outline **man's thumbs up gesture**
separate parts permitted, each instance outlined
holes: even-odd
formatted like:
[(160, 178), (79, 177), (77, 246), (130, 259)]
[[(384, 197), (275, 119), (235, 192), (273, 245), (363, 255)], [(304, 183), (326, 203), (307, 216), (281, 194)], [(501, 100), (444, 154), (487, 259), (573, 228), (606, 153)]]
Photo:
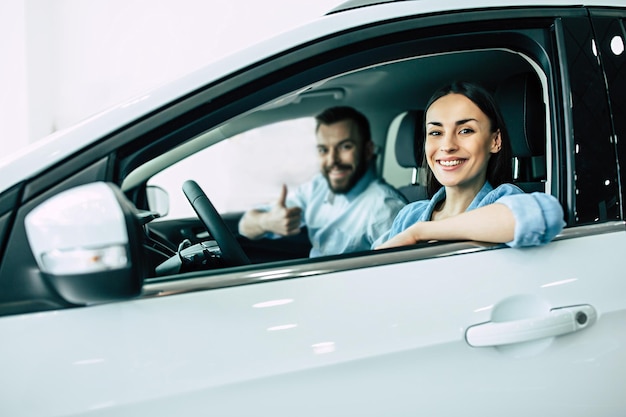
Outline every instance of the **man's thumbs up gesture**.
[(283, 183), (279, 197), (276, 203), (263, 219), (261, 223), (264, 230), (285, 236), (298, 234), (300, 231), (301, 215), (302, 211), (300, 207), (286, 208), (287, 187)]
[(243, 235), (251, 239), (256, 239), (261, 237), (266, 233), (271, 232), (282, 236), (295, 235), (299, 233), (300, 229), (302, 210), (300, 207), (286, 208), (287, 187), (283, 184), (277, 202), (273, 205), (269, 211), (251, 210), (244, 214), (239, 224), (239, 232)]

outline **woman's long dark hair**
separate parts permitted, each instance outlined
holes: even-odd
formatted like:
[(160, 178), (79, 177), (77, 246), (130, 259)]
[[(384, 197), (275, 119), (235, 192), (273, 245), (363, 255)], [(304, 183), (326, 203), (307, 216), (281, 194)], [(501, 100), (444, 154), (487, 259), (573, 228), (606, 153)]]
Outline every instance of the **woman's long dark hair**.
[[(424, 117), (426, 117), (426, 113), (430, 107), (436, 100), (449, 94), (459, 94), (465, 96), (470, 100), (487, 116), (490, 121), (492, 134), (499, 129), (501, 134), (501, 148), (499, 152), (491, 155), (487, 167), (487, 174), (486, 179), (494, 188), (504, 183), (512, 182), (512, 153), (510, 140), (507, 129), (500, 111), (492, 95), (484, 88), (474, 83), (469, 82), (458, 81), (445, 86), (436, 91), (429, 100), (425, 108)], [(431, 169), (427, 168), (427, 191), (431, 198), (442, 186), (435, 177)], [(425, 152), (422, 166), (428, 166)]]

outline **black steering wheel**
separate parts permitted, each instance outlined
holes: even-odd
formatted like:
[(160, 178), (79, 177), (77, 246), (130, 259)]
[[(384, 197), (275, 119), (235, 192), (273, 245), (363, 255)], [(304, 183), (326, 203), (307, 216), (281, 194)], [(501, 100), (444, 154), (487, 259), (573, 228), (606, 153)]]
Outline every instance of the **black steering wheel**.
[(228, 266), (246, 265), (251, 262), (229, 229), (204, 192), (196, 182), (192, 180), (187, 180), (182, 187), (183, 192), (211, 236), (214, 238), (221, 250), (223, 260)]

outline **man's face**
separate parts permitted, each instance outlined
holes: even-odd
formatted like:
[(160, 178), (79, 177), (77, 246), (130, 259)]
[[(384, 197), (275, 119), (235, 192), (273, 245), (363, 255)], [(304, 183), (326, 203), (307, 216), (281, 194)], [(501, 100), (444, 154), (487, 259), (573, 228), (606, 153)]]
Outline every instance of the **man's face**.
[(352, 120), (344, 120), (328, 125), (320, 124), (317, 133), (317, 147), (321, 170), (328, 182), (329, 186), (334, 193), (346, 193), (354, 186), (367, 170), (367, 165), (373, 154), (373, 145), (370, 140), (365, 144)]

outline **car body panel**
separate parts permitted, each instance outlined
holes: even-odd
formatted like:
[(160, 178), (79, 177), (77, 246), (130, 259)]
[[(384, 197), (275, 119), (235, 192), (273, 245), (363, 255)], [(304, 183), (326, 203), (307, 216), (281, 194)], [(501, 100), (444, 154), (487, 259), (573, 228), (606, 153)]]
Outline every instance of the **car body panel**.
[[(3, 364), (1, 414), (15, 416), (71, 415), (90, 409), (90, 415), (150, 415), (195, 414), (243, 415), (255, 412), (277, 415), (317, 415), (331, 409), (341, 414), (353, 407), (362, 415), (414, 415), (417, 410), (436, 416), (479, 409), (486, 416), (505, 409), (510, 416), (524, 416), (541, 411), (551, 415), (616, 415), (626, 404), (616, 401), (615, 388), (623, 385), (626, 368), (626, 333), (611, 331), (626, 318), (626, 309), (609, 294), (626, 294), (626, 281), (610, 272), (626, 266), (617, 249), (626, 244), (625, 230), (610, 233), (556, 241), (543, 248), (482, 250), (469, 255), (415, 261), (297, 279), (277, 280), (269, 282), (69, 310), (7, 317), (0, 320)], [(588, 304), (598, 310), (597, 322), (579, 333), (508, 347), (471, 348), (463, 337), (468, 326), (489, 321), (495, 308), (516, 303), (519, 317), (531, 317), (551, 308)], [(36, 391), (38, 405), (23, 408), (23, 403)], [(555, 265), (538, 274), (534, 264)], [(588, 247), (603, 249), (590, 255)]]

